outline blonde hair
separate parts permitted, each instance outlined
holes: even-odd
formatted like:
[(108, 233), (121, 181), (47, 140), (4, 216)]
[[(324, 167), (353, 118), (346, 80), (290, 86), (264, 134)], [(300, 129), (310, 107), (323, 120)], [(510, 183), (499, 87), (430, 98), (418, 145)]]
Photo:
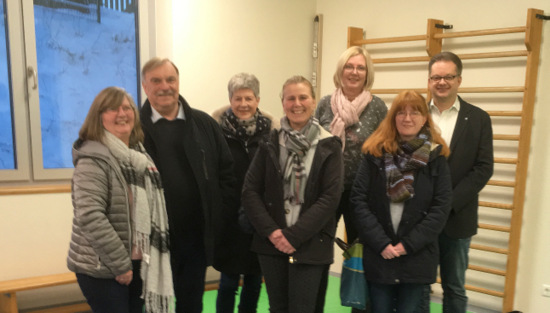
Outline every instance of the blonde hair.
[(349, 59), (357, 55), (361, 55), (365, 58), (365, 62), (367, 70), (365, 82), (363, 88), (367, 91), (371, 89), (373, 85), (374, 81), (374, 68), (373, 64), (372, 59), (366, 49), (362, 47), (358, 46), (352, 46), (343, 52), (340, 56), (337, 63), (335, 72), (333, 78), (334, 83), (336, 88), (342, 88), (342, 80), (341, 80), (344, 68)]
[(108, 109), (118, 109), (122, 104), (124, 98), (128, 99), (134, 115), (134, 126), (130, 135), (129, 145), (133, 146), (143, 141), (144, 137), (139, 118), (139, 114), (136, 106), (130, 94), (123, 89), (118, 87), (107, 87), (100, 92), (95, 98), (90, 108), (82, 126), (79, 132), (79, 140), (90, 140), (103, 142), (103, 139), (105, 130), (102, 121), (101, 115)]
[(413, 110), (419, 111), (422, 116), (426, 118), (425, 126), (429, 128), (430, 135), (432, 139), (432, 143), (443, 145), (440, 154), (446, 156), (450, 155), (450, 150), (436, 128), (428, 110), (428, 106), (424, 97), (415, 91), (409, 90), (405, 90), (398, 94), (394, 100), (391, 107), (386, 116), (374, 133), (365, 141), (362, 147), (362, 152), (371, 154), (377, 157), (382, 157), (382, 150), (388, 153), (394, 154), (397, 152), (399, 136), (397, 130), (395, 118), (398, 112), (406, 109), (408, 105)]

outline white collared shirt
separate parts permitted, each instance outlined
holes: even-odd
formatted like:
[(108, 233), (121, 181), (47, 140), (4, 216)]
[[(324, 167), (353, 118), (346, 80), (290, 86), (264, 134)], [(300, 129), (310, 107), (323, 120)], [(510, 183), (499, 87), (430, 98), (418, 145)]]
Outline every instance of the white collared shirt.
[(441, 112), (439, 110), (435, 105), (432, 98), (429, 107), (433, 122), (439, 127), (439, 129), (442, 137), (449, 147), (451, 142), (452, 137), (456, 124), (458, 116), (460, 109), (460, 103), (457, 96), (453, 105), (448, 109)]
[[(152, 112), (151, 117), (153, 124), (157, 122), (159, 120), (165, 118), (151, 105)], [(176, 117), (176, 119), (180, 119), (185, 120), (185, 115), (184, 113), (182, 104), (179, 102), (178, 103), (178, 113)]]

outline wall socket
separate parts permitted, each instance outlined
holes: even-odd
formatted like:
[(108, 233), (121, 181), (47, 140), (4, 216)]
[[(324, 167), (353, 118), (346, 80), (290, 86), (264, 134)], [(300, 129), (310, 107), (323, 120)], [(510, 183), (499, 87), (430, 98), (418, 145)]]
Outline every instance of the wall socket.
[(542, 295), (546, 297), (550, 297), (550, 284), (543, 284), (542, 287)]

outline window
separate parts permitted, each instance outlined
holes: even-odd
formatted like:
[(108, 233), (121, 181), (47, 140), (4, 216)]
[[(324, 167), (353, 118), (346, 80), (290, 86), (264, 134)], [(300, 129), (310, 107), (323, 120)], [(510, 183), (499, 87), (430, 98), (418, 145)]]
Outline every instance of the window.
[(8, 64), (9, 64), (8, 55), (7, 38), (6, 33), (7, 31), (5, 13), (4, 9), (5, 5), (3, 0), (0, 0), (0, 135), (0, 170), (11, 170), (15, 169), (14, 146), (12, 124), (11, 95), (10, 94)]
[[(118, 86), (124, 88), (133, 96), (136, 103), (140, 103), (139, 52), (148, 49), (140, 49), (138, 21), (138, 2), (134, 0), (3, 0), (2, 10), (9, 12), (7, 21), (2, 24), (0, 45), (0, 180), (45, 180), (70, 178), (73, 166), (71, 152), (72, 144), (77, 138), (80, 127), (95, 96), (102, 89), (109, 86)], [(22, 88), (10, 83), (16, 81), (24, 82)]]

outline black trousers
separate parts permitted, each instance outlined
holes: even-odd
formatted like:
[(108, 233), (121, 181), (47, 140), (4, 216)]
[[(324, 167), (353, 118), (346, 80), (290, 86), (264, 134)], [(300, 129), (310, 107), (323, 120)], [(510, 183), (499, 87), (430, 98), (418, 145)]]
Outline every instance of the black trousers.
[(202, 243), (194, 243), (183, 244), (181, 243), (171, 249), (172, 271), (176, 301), (176, 313), (201, 313), (203, 305), (203, 297), (205, 285), (205, 277), (207, 265), (205, 250)]
[(258, 255), (258, 257), (264, 278), (269, 301), (270, 313), (313, 313), (315, 310), (316, 302), (319, 295), (318, 291), (320, 282), (324, 272), (328, 269), (329, 265), (293, 264), (289, 263), (289, 256), (271, 255)]

